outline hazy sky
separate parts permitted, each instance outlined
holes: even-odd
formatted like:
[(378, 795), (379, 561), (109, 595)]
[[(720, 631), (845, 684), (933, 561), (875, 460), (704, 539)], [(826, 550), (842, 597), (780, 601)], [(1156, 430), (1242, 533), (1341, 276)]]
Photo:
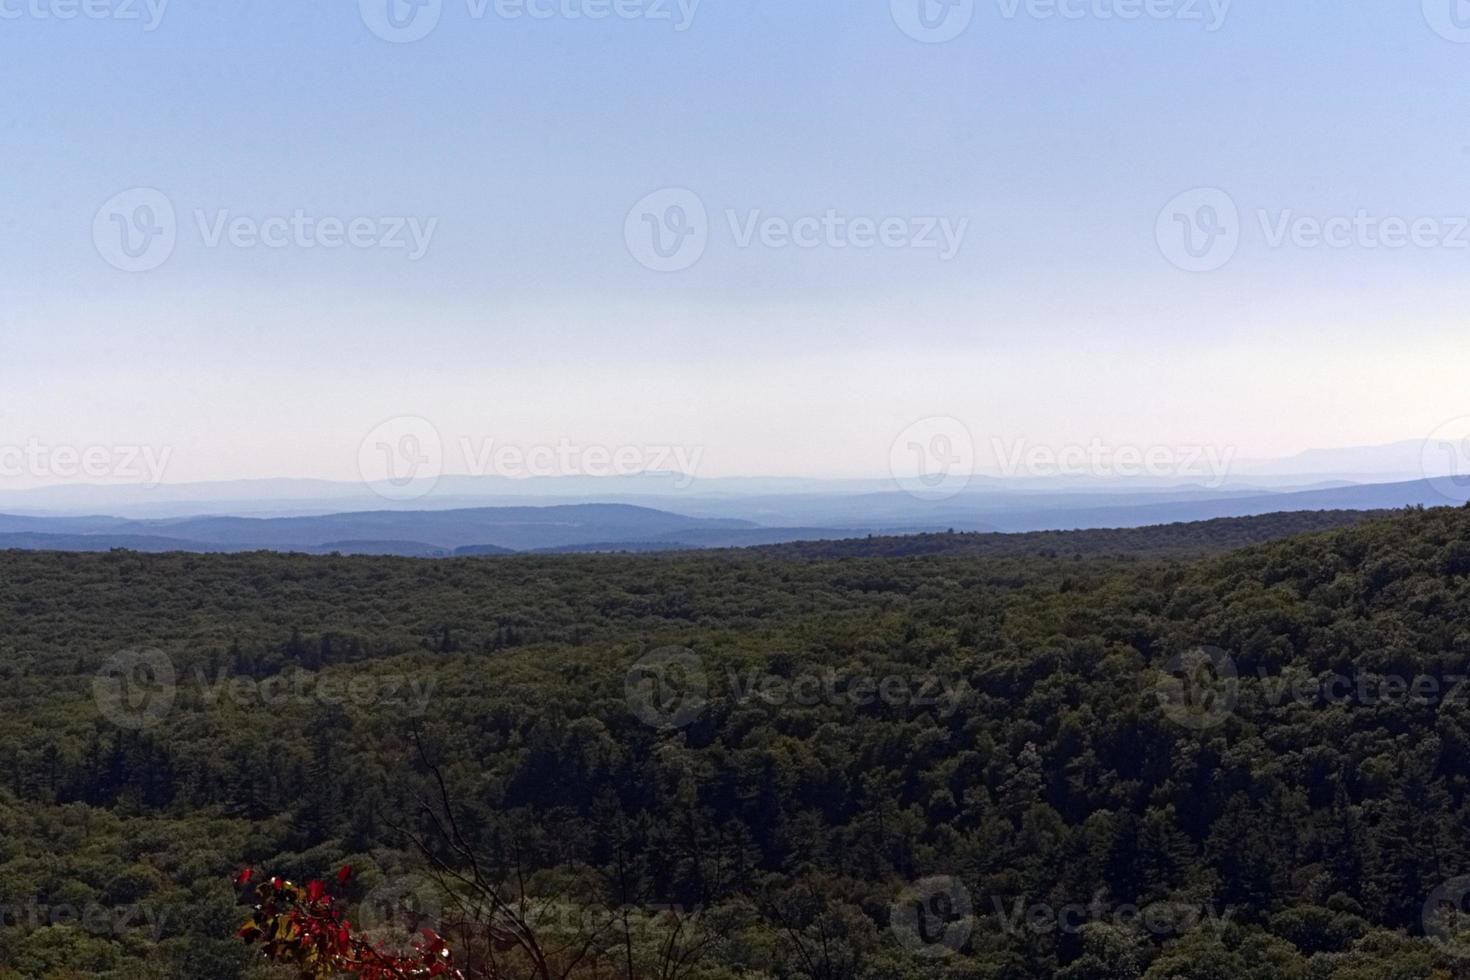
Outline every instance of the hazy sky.
[(1320, 0), (814, 0), (417, 0), (240, 1), (0, 0), (0, 147), (6, 170), (0, 189), (0, 445), (169, 447), (171, 480), (281, 475), (352, 478), (368, 433), (399, 415), (431, 420), (446, 448), (472, 443), (700, 447), (702, 474), (882, 475), (905, 428), (932, 416), (960, 419), (984, 454), (994, 438), (1043, 444), (1229, 445), (1246, 456), (1425, 437), (1445, 420), (1470, 414), (1470, 3)]

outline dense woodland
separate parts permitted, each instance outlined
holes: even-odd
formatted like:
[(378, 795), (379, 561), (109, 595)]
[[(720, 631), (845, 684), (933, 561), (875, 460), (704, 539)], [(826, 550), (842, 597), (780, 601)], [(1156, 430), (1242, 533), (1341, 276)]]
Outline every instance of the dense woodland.
[[(996, 537), (948, 535), (712, 553), (423, 560), (286, 556), (0, 553), (0, 978), (258, 978), (283, 976), (235, 937), (248, 900), (232, 879), (246, 865), (306, 880), (352, 864), (344, 902), (407, 891), (386, 932), (414, 910), (452, 936), (463, 898), (443, 869), (466, 871), (466, 856), (441, 833), (448, 815), (496, 885), (542, 909), (541, 934), (579, 939), (601, 915), (617, 925), (589, 941), (571, 976), (649, 980), (1019, 980), (1023, 978), (1397, 980), (1468, 976), (1454, 916), (1424, 915), (1470, 868), (1470, 698), (1455, 680), (1470, 673), (1470, 508), (1374, 516), (1288, 515), (1122, 532)], [(1167, 681), (1172, 663), (1202, 647), (1226, 652), (1239, 677), (1220, 716), (1181, 713)], [(176, 677), (149, 696), (107, 702), (104, 682), (123, 651), (161, 651)], [(639, 670), (676, 647), (687, 673), (648, 688)], [(1347, 696), (1320, 696), (1312, 681), (1351, 678)], [(860, 697), (862, 679), (887, 679), (894, 696)], [(670, 969), (670, 945), (690, 953)]]

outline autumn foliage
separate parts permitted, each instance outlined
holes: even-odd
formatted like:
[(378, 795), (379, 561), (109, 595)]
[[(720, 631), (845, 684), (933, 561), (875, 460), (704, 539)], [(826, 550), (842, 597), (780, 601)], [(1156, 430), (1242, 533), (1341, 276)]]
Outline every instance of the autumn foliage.
[[(255, 886), (256, 901), (250, 918), (237, 933), (245, 943), (258, 947), (265, 959), (294, 968), (303, 980), (319, 980), (346, 975), (362, 980), (424, 980), (428, 978), (464, 980), (462, 971), (456, 969), (445, 941), (432, 929), (425, 928), (415, 940), (411, 952), (405, 955), (389, 951), (356, 933), (343, 908), (324, 881), (314, 879), (303, 887), (279, 877), (272, 877)], [(255, 878), (254, 872), (248, 868), (237, 877), (236, 886), (245, 887)], [(337, 885), (345, 885), (351, 874), (351, 867), (343, 867), (336, 876)]]

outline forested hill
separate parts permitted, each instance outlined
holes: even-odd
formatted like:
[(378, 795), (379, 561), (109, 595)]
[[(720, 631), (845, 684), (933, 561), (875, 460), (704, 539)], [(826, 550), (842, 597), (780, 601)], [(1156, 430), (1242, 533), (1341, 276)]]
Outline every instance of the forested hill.
[(1060, 534), (1038, 552), (823, 559), (754, 552), (418, 560), (278, 555), (0, 554), (0, 587), (0, 977), (267, 977), (231, 935), (244, 913), (229, 877), (246, 863), (301, 878), (355, 865), (349, 900), (412, 898), (424, 919), (449, 920), (405, 834), (437, 839), (419, 800), (434, 797), (410, 737), (419, 730), (428, 760), (441, 762), (461, 830), (486, 870), (564, 912), (630, 907), (645, 926), (582, 962), (572, 977), (653, 976), (671, 905), (698, 941), (685, 980), (929, 980), (1299, 978), (1303, 980), (1456, 977), (1467, 949), (1454, 918), (1428, 914), (1470, 895), (1470, 622), (1470, 509), (1412, 511), (1202, 558), (1159, 553), (1073, 559), (1096, 549)]
[(1273, 513), (1257, 517), (1237, 517), (1135, 528), (1111, 528), (1013, 533), (934, 533), (794, 542), (760, 547), (759, 554), (773, 558), (911, 557), (926, 555), (1073, 557), (1140, 555), (1163, 556), (1197, 556), (1238, 549), (1302, 533), (1337, 529), (1387, 516), (1393, 512), (1336, 510)]

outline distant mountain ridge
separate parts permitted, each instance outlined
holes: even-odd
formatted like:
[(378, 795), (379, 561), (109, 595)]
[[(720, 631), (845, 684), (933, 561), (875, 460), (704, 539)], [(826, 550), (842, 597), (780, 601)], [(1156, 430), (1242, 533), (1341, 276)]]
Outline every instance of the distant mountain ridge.
[(1151, 493), (1003, 494), (967, 493), (945, 501), (924, 501), (902, 493), (776, 496), (739, 501), (676, 498), (657, 502), (687, 508), (687, 512), (621, 503), (589, 503), (410, 511), (380, 510), (287, 517), (192, 516), (171, 518), (51, 517), (0, 514), (0, 549), (87, 551), (112, 550), (218, 552), (268, 550), (317, 554), (377, 554), (427, 558), (521, 552), (645, 551), (766, 546), (786, 543), (945, 532), (1026, 532), (1141, 527), (1290, 512), (1374, 511), (1462, 504), (1470, 499), (1470, 484), (1423, 480), (1403, 483), (1354, 485), (1273, 494)]
[[(119, 517), (172, 519), (187, 516), (319, 516), (358, 511), (456, 510), (483, 507), (617, 502), (683, 511), (669, 501), (754, 504), (758, 500), (808, 498), (850, 499), (892, 493), (898, 489), (890, 478), (710, 477), (675, 472), (651, 471), (600, 477), (570, 475), (518, 478), (496, 475), (450, 474), (407, 488), (311, 478), (266, 478), (144, 486), (133, 484), (70, 484), (24, 489), (0, 489), (0, 513), (58, 516), (114, 515)], [(1056, 475), (1005, 474), (982, 466), (970, 480), (966, 496), (1061, 494), (1129, 495), (1179, 493), (1222, 496), (1322, 489), (1330, 485), (1402, 482), (1447, 475), (1433, 468), (1448, 465), (1451, 459), (1427, 450), (1423, 440), (1406, 440), (1383, 445), (1309, 450), (1284, 458), (1234, 458), (1219, 480), (1200, 487), (1200, 476), (1111, 478)], [(405, 500), (405, 489), (417, 492)]]
[(316, 553), (330, 552), (443, 557), (471, 547), (481, 554), (507, 553), (587, 543), (593, 539), (612, 542), (662, 539), (677, 543), (681, 534), (715, 533), (758, 528), (748, 521), (688, 517), (654, 509), (620, 504), (579, 504), (548, 507), (481, 508), (447, 511), (370, 511), (306, 517), (258, 518), (224, 516), (124, 521), (114, 517), (58, 518), (0, 515), (0, 547), (105, 550), (119, 546), (159, 551), (154, 543), (167, 544), (166, 550), (205, 551), (271, 550)]

